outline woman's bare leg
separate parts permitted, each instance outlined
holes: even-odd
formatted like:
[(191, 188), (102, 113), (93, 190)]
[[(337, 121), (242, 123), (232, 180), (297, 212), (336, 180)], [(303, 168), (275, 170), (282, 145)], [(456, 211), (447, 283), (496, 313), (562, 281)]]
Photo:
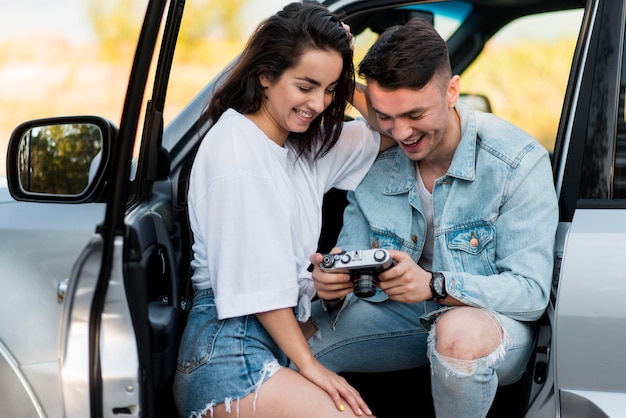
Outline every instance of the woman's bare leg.
[[(215, 406), (212, 417), (210, 412), (206, 413), (206, 418), (318, 418), (343, 418), (358, 417), (346, 402), (344, 411), (339, 411), (327, 393), (295, 371), (287, 368), (283, 368), (278, 371), (268, 380), (262, 384), (258, 393), (252, 393), (238, 401), (234, 399), (230, 407), (230, 412), (226, 412), (226, 404)], [(365, 417), (364, 412), (360, 417)]]

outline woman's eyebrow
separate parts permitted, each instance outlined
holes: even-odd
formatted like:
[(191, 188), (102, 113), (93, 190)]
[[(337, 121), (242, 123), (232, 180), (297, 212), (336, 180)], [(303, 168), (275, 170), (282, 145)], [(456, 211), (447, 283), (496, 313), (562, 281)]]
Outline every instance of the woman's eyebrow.
[(310, 83), (317, 86), (321, 86), (321, 83), (318, 81), (308, 77), (297, 77), (296, 79)]

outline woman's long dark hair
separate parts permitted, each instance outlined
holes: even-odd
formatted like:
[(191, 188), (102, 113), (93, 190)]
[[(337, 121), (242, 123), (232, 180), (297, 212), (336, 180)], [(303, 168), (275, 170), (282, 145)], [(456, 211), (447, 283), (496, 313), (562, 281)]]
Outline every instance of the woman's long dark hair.
[(299, 157), (304, 156), (311, 160), (323, 155), (336, 143), (341, 132), (347, 100), (351, 99), (354, 89), (354, 77), (353, 54), (349, 39), (339, 19), (323, 6), (313, 3), (290, 3), (277, 13), (260, 24), (249, 40), (243, 52), (222, 84), (215, 92), (209, 104), (206, 115), (215, 123), (228, 108), (232, 108), (243, 114), (252, 113), (260, 109), (263, 100), (264, 92), (259, 80), (259, 74), (264, 73), (271, 82), (276, 82), (287, 69), (297, 66), (302, 55), (312, 49), (336, 51), (343, 57), (343, 67), (331, 103), (320, 115), (312, 121), (308, 129), (302, 133), (292, 133), (291, 137), (295, 139)]

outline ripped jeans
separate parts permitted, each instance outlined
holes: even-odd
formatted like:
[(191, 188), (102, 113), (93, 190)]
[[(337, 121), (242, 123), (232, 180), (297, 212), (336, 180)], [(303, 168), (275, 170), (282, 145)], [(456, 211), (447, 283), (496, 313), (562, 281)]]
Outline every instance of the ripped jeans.
[(195, 291), (193, 303), (181, 340), (176, 372), (173, 385), (173, 392), (179, 415), (184, 418), (205, 416), (212, 417), (214, 407), (224, 402), (226, 411), (234, 417), (238, 417), (239, 401), (250, 394), (255, 393), (255, 400), (261, 385), (277, 371), (288, 364), (288, 358), (279, 348), (254, 315), (230, 318), (222, 320), (218, 319), (212, 289)]
[(531, 355), (535, 339), (535, 327), (533, 323), (520, 322), (496, 313), (489, 313), (502, 325), (503, 335), (501, 343), (491, 355), (469, 362), (461, 362), (445, 358), (436, 352), (436, 317), (448, 309), (429, 301), (413, 305), (387, 300), (380, 302), (369, 302), (349, 295), (342, 308), (329, 315), (318, 300), (313, 305), (313, 319), (319, 330), (308, 341), (313, 352), (323, 365), (336, 372), (378, 372), (399, 370), (423, 366), (430, 363), (432, 392), (435, 410), (438, 417), (486, 417), (493, 400), (498, 386), (513, 383), (521, 378)]

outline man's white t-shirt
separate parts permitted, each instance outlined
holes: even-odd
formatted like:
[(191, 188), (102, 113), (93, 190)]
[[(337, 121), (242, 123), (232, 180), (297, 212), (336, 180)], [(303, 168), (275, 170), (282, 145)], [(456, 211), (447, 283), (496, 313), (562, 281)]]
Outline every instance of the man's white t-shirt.
[(419, 169), (416, 163), (416, 173), (417, 189), (421, 204), (424, 217), (426, 221), (426, 235), (421, 255), (418, 263), (423, 269), (428, 271), (432, 270), (432, 266), (434, 250), (434, 210), (433, 197), (424, 184)]
[(361, 120), (345, 123), (339, 141), (326, 155), (311, 163), (305, 158), (296, 159), (296, 150), (289, 139), (283, 148), (271, 140), (251, 121), (230, 108), (209, 131), (200, 145), (191, 173), (188, 203), (191, 228), (194, 236), (193, 289), (213, 288), (218, 315), (220, 319), (297, 306), (298, 320), (305, 321), (310, 315), (310, 303), (315, 291), (308, 268), (310, 255), (316, 251), (321, 227), (321, 210), (324, 193), (333, 187), (351, 191), (360, 183), (379, 151), (380, 135)]

